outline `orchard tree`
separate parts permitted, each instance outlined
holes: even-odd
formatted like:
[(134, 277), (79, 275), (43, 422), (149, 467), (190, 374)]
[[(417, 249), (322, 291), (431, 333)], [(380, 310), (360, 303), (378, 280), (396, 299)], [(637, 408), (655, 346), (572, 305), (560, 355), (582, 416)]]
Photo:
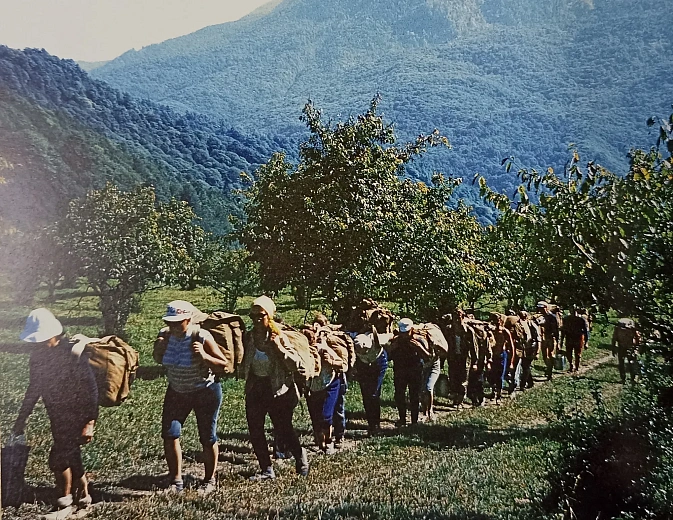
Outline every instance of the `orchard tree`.
[(282, 154), (277, 154), (257, 171), (257, 180), (247, 194), (247, 223), (243, 230), (242, 240), (260, 266), (261, 283), (268, 290), (276, 290), (289, 285), (310, 300), (311, 295), (319, 291), (338, 312), (345, 311), (365, 297), (393, 297), (406, 301), (414, 312), (424, 313), (431, 307), (447, 307), (465, 299), (483, 286), (481, 260), (476, 259), (481, 229), (467, 209), (448, 210), (447, 204), (458, 181), (436, 176), (431, 186), (402, 179), (405, 165), (434, 146), (448, 146), (448, 140), (436, 131), (403, 145), (397, 145), (392, 126), (386, 124), (377, 112), (378, 96), (365, 114), (334, 125), (323, 123), (320, 111), (310, 102), (304, 107), (303, 118), (310, 131), (310, 138), (300, 146), (300, 162), (296, 165), (290, 164)]
[(199, 275), (202, 284), (213, 288), (223, 295), (223, 309), (232, 313), (236, 310), (238, 299), (245, 294), (253, 294), (258, 292), (259, 284), (258, 264), (252, 261), (247, 250), (230, 243), (229, 239), (222, 237), (213, 237), (206, 243), (204, 259), (200, 266)]
[(78, 266), (79, 272), (99, 294), (105, 334), (122, 333), (128, 318), (141, 294), (149, 288), (174, 281), (179, 278), (183, 266), (191, 262), (185, 236), (200, 236), (200, 231), (191, 229), (195, 216), (189, 207), (180, 203), (157, 204), (153, 188), (139, 187), (130, 192), (123, 192), (109, 183), (105, 188), (88, 193), (84, 198), (71, 201), (67, 215), (61, 224), (61, 236), (73, 262)]
[(437, 133), (419, 137), (413, 142), (397, 147), (393, 127), (385, 124), (377, 112), (378, 96), (372, 102), (368, 111), (356, 118), (332, 126), (323, 122), (320, 111), (310, 102), (305, 106), (302, 117), (310, 131), (309, 140), (300, 146), (300, 160), (298, 165), (289, 164), (282, 154), (277, 154), (257, 172), (257, 180), (247, 194), (247, 223), (243, 231), (242, 240), (260, 266), (261, 282), (266, 289), (273, 290), (289, 285), (303, 287), (309, 292), (320, 291), (330, 301), (341, 300), (354, 301), (364, 296), (377, 296), (390, 280), (393, 255), (385, 236), (399, 218), (400, 198), (400, 176), (406, 163), (422, 154), (429, 146), (448, 145), (448, 141)]

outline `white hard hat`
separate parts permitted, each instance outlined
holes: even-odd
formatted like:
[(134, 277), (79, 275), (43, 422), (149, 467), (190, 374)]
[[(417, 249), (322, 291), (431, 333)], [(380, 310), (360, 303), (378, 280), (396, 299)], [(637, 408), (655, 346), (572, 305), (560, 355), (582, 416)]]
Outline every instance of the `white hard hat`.
[(276, 311), (276, 306), (272, 299), (265, 295), (262, 295), (254, 300), (252, 304), (253, 308), (255, 306), (261, 307), (267, 314), (272, 320), (274, 316)]
[(32, 343), (40, 343), (48, 340), (63, 333), (63, 329), (62, 325), (48, 309), (44, 308), (39, 308), (30, 312), (25, 325), (24, 329), (20, 335), (20, 340)]

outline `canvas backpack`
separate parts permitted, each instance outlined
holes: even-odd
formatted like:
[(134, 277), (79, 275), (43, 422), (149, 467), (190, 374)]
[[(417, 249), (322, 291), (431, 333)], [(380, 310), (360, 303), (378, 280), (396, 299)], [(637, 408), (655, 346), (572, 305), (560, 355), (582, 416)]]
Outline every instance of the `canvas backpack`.
[(355, 363), (355, 351), (353, 339), (346, 332), (332, 330), (327, 333), (326, 339), (327, 345), (331, 348), (341, 357), (343, 364), (342, 372), (346, 373)]
[(226, 376), (235, 374), (238, 367), (242, 364), (244, 351), (243, 342), (243, 338), (245, 331), (245, 324), (241, 316), (220, 310), (210, 313), (200, 324), (201, 328), (210, 332), (223, 354), (226, 366), (213, 371), (217, 376)]
[(100, 406), (108, 407), (117, 406), (127, 399), (139, 365), (139, 353), (120, 338), (114, 335), (101, 338), (74, 338), (77, 342), (73, 347), (72, 352), (79, 357), (84, 353), (93, 371), (96, 380), (98, 391), (98, 401)]
[(449, 347), (448, 343), (441, 329), (438, 325), (431, 323), (424, 323), (414, 326), (414, 329), (424, 336), (432, 350), (433, 354), (441, 357), (445, 357), (448, 355)]

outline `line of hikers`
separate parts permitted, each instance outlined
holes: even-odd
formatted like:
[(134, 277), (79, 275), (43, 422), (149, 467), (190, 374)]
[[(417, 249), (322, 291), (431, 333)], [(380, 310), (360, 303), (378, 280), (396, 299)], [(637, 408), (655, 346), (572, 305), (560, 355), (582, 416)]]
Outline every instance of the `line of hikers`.
[[(296, 330), (275, 319), (276, 307), (270, 297), (260, 296), (251, 305), (252, 329), (244, 333), (242, 358), (237, 363), (236, 374), (245, 379), (245, 407), (250, 441), (261, 470), (250, 480), (266, 480), (276, 478), (263, 425), (268, 414), (274, 427), (274, 448), (276, 456), (293, 455), (297, 474), (307, 476), (310, 464), (292, 423), (293, 413), (301, 396), (305, 396), (311, 418), (316, 445), (324, 454), (333, 454), (344, 439), (346, 424), (345, 396), (349, 380), (359, 381), (369, 434), (375, 435), (381, 428), (381, 388), (389, 360), (393, 362), (395, 397), (400, 427), (407, 425), (407, 411), (412, 424), (434, 418), (434, 389), (441, 376), (443, 364), (448, 363), (448, 395), (453, 406), (481, 405), (487, 396), (499, 402), (503, 391), (525, 390), (533, 386), (531, 363), (542, 353), (547, 379), (551, 379), (556, 358), (564, 342), (571, 370), (577, 371), (589, 336), (590, 322), (577, 308), (562, 319), (547, 302), (537, 302), (537, 313), (491, 313), (488, 322), (480, 321), (460, 310), (442, 317), (437, 324), (415, 324), (409, 317), (399, 320), (394, 330), (394, 316), (374, 302), (354, 312), (353, 318), (344, 326), (330, 324), (325, 316), (319, 313), (313, 322)], [(81, 356), (72, 356), (73, 342), (64, 335), (62, 325), (47, 309), (35, 309), (29, 316), (20, 340), (39, 344), (30, 359), (30, 383), (12, 433), (22, 435), (27, 419), (41, 396), (49, 416), (54, 443), (49, 458), (49, 468), (54, 472), (59, 496), (56, 507), (87, 506), (91, 502), (81, 457), (81, 445), (91, 441), (98, 413), (96, 384), (90, 367)], [(186, 419), (193, 409), (204, 454), (205, 477), (197, 492), (204, 495), (216, 489), (216, 469), (218, 457), (217, 421), (223, 395), (218, 374), (233, 361), (208, 330), (198, 324), (206, 316), (187, 301), (177, 300), (169, 303), (153, 351), (154, 360), (165, 367), (168, 383), (161, 418), (163, 444), (169, 473), (168, 489), (180, 493), (183, 489), (180, 435)], [(624, 381), (625, 363), (630, 369), (638, 342), (637, 334), (616, 332), (612, 343), (619, 346), (620, 372)], [(490, 383), (491, 395), (485, 393), (485, 383)], [(635, 331), (632, 320), (624, 329)]]

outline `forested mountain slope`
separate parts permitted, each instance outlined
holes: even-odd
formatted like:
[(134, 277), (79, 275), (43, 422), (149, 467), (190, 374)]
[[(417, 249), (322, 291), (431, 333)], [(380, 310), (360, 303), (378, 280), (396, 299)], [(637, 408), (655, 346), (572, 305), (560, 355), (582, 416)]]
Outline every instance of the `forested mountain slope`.
[(660, 1), (645, 0), (481, 0), (283, 0), (236, 22), (208, 27), (201, 31), (125, 54), (95, 70), (91, 74), (123, 90), (178, 108), (223, 116), (234, 128), (293, 136), (306, 132), (297, 117), (309, 97), (333, 120), (363, 111), (377, 91), (384, 97), (380, 107), (403, 139), (438, 128), (453, 142), (454, 150), (430, 154), (423, 164), (412, 168), (411, 173), (425, 179), (434, 169), (469, 178), (476, 171), (486, 174), (499, 188), (512, 188), (516, 180), (501, 169), (500, 159), (511, 154), (528, 167), (562, 167), (568, 157), (567, 146), (575, 142), (584, 156), (617, 171), (624, 167), (630, 146), (647, 146), (653, 141), (644, 122), (651, 114), (668, 114), (673, 95), (673, 11)]
[[(0, 198), (19, 201), (10, 207), (2, 203), (2, 218), (18, 221), (48, 218), (58, 214), (64, 201), (82, 194), (87, 187), (99, 187), (108, 179), (127, 187), (139, 183), (152, 183), (163, 198), (174, 196), (190, 201), (209, 229), (221, 232), (228, 227), (227, 215), (240, 210), (231, 200), (231, 189), (240, 186), (240, 172), (250, 173), (276, 150), (287, 144), (264, 137), (238, 133), (220, 121), (193, 113), (180, 114), (148, 100), (138, 100), (109, 86), (101, 81), (92, 79), (71, 60), (62, 60), (38, 50), (20, 51), (0, 46), (0, 156), (9, 167), (1, 175), (12, 182), (0, 187)], [(28, 210), (34, 205), (38, 208), (35, 213)]]

